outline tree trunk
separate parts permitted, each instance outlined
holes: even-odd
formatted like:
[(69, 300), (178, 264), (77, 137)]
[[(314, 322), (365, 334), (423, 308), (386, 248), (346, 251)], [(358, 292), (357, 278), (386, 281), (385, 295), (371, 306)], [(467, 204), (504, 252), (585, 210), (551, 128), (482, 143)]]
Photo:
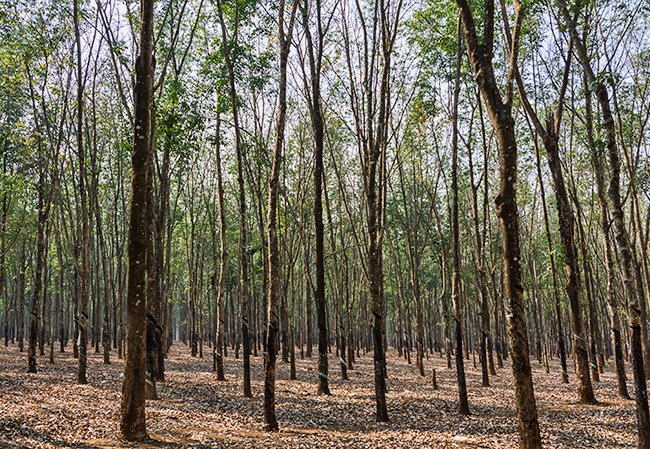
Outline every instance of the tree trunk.
[(583, 322), (582, 308), (580, 302), (580, 281), (578, 267), (578, 257), (574, 235), (575, 219), (566, 190), (559, 160), (557, 136), (551, 130), (551, 125), (547, 123), (547, 135), (543, 142), (546, 149), (548, 162), (555, 188), (561, 240), (565, 257), (565, 269), (567, 276), (567, 284), (566, 289), (570, 305), (572, 330), (574, 334), (574, 353), (576, 361), (577, 388), (579, 401), (585, 403), (596, 403), (591, 382), (589, 370), (588, 345)]
[(626, 228), (620, 190), (620, 165), (619, 152), (616, 140), (615, 122), (611, 111), (608, 93), (606, 87), (593, 71), (587, 52), (564, 0), (557, 0), (560, 11), (576, 47), (576, 53), (582, 65), (586, 80), (593, 90), (599, 103), (606, 135), (607, 152), (609, 157), (610, 167), (610, 180), (608, 188), (608, 194), (611, 205), (615, 239), (618, 250), (625, 292), (628, 300), (628, 322), (631, 329), (631, 355), (636, 395), (637, 426), (639, 438), (638, 447), (643, 448), (650, 448), (650, 414), (648, 408), (647, 388), (644, 369), (643, 352), (641, 337), (641, 312), (635, 284), (635, 278), (633, 264), (633, 250), (630, 246)]
[(318, 338), (318, 394), (330, 395), (328, 376), (328, 359), (327, 355), (328, 333), (326, 311), (325, 282), (323, 206), (322, 198), (324, 165), (323, 160), (324, 136), (324, 126), (322, 114), (320, 94), (320, 70), (322, 58), (323, 35), (320, 18), (320, 2), (316, 2), (317, 24), (316, 56), (314, 52), (314, 44), (309, 26), (308, 10), (309, 6), (308, 0), (305, 0), (305, 4), (302, 9), (302, 13), (307, 43), (307, 52), (309, 59), (311, 90), (309, 94), (309, 108), (314, 138), (314, 202), (313, 213), (315, 226), (316, 256), (316, 276), (315, 295), (317, 316)]
[(155, 253), (156, 247), (156, 238), (155, 227), (156, 219), (154, 209), (154, 188), (153, 184), (154, 176), (154, 151), (155, 117), (152, 110), (150, 121), (149, 158), (147, 168), (147, 174), (146, 221), (148, 228), (146, 255), (147, 274), (146, 279), (146, 303), (147, 307), (146, 332), (146, 399), (153, 400), (158, 400), (156, 381), (158, 374), (158, 354), (161, 345), (160, 308), (159, 297), (156, 290), (158, 284)]
[(243, 397), (252, 397), (250, 374), (250, 341), (248, 321), (249, 281), (247, 247), (246, 210), (246, 197), (244, 179), (244, 166), (243, 145), (239, 121), (239, 112), (237, 92), (235, 85), (235, 70), (233, 57), (230, 51), (230, 44), (227, 38), (227, 30), (221, 4), (221, 0), (217, 0), (217, 6), (222, 32), (222, 48), (227, 68), (232, 112), (233, 116), (233, 125), (235, 136), (235, 146), (237, 166), (237, 180), (239, 191), (239, 236), (238, 240), (239, 266), (240, 273), (239, 290), (241, 330), (243, 347)]
[(73, 13), (77, 51), (77, 80), (78, 86), (76, 111), (77, 115), (76, 138), (79, 167), (79, 191), (81, 207), (82, 233), (81, 238), (79, 278), (80, 299), (79, 334), (79, 358), (77, 378), (78, 383), (87, 384), (86, 372), (87, 366), (88, 324), (89, 276), (90, 252), (90, 227), (86, 183), (85, 150), (83, 144), (83, 88), (81, 47), (79, 25), (78, 21), (79, 11), (78, 0), (74, 0), (74, 9)]
[(519, 446), (523, 449), (541, 449), (541, 440), (533, 387), (523, 302), (523, 293), (519, 233), (518, 209), (516, 200), (517, 150), (514, 123), (512, 116), (512, 74), (516, 67), (519, 33), (521, 22), (521, 10), (518, 1), (514, 1), (516, 16), (510, 55), (510, 69), (507, 82), (505, 100), (501, 95), (500, 90), (496, 82), (492, 63), (494, 30), (494, 1), (487, 1), (485, 9), (487, 26), (483, 34), (483, 42), (479, 42), (470, 5), (466, 0), (456, 0), (464, 27), (469, 59), (496, 135), (499, 149), (500, 187), (495, 201), (502, 234), (502, 255), (507, 314), (510, 336), (510, 342), (519, 435)]
[(268, 188), (269, 192), (267, 218), (269, 283), (268, 288), (266, 351), (265, 356), (264, 406), (265, 431), (278, 431), (278, 424), (275, 412), (275, 391), (278, 324), (278, 312), (282, 283), (282, 279), (277, 231), (277, 217), (279, 181), (285, 130), (287, 105), (287, 68), (289, 52), (291, 47), (293, 26), (298, 1), (294, 0), (291, 11), (291, 19), (285, 36), (285, 1), (281, 0), (278, 13), (279, 63), (279, 77), (278, 110), (272, 168)]
[(146, 204), (149, 179), (147, 173), (150, 155), (151, 123), (151, 107), (153, 84), (153, 36), (154, 4), (153, 0), (141, 0), (141, 8), (140, 53), (136, 60), (136, 81), (134, 89), (134, 105), (135, 115), (132, 165), (130, 219), (128, 243), (126, 334), (126, 357), (122, 390), (121, 419), (121, 430), (123, 438), (129, 441), (143, 441), (148, 439), (145, 422), (145, 398), (146, 366), (145, 362), (146, 344), (146, 293), (148, 226)]
[[(619, 396), (626, 399), (631, 399), (627, 390), (624, 355), (621, 333), (621, 328), (619, 312), (619, 305), (614, 290), (615, 277), (613, 256), (609, 232), (610, 226), (609, 209), (606, 195), (601, 152), (591, 151), (591, 159), (596, 181), (596, 187), (600, 212), (599, 222), (603, 247), (606, 282), (606, 293), (615, 363), (615, 369), (617, 377), (617, 391)], [(585, 107), (585, 120), (587, 132), (587, 138), (590, 148), (597, 149), (593, 132), (593, 126), (592, 105), (590, 91), (586, 88)], [(585, 76), (584, 81), (585, 87), (589, 87)]]
[(221, 151), (220, 128), (221, 120), (218, 114), (216, 127), (217, 139), (215, 151), (217, 178), (217, 188), (220, 232), (219, 241), (220, 246), (219, 269), (215, 307), (215, 341), (213, 349), (214, 353), (214, 365), (213, 370), (216, 372), (217, 380), (225, 380), (223, 361), (224, 332), (225, 314), (224, 294), (226, 287), (226, 278), (227, 260), (228, 256), (226, 244), (227, 234), (227, 228), (224, 193), (221, 164)]
[(455, 358), (459, 397), (458, 410), (460, 415), (470, 415), (467, 391), (463, 354), (463, 311), (460, 274), (461, 266), (461, 260), (459, 230), (458, 168), (458, 102), (460, 91), (460, 70), (462, 62), (463, 49), (461, 29), (459, 20), (457, 34), (456, 73), (454, 88), (453, 107), (452, 155), (451, 182), (452, 204), (451, 218), (452, 236), (452, 257), (453, 261), (452, 282), (452, 296), (455, 330)]
[(551, 238), (550, 226), (549, 222), (545, 191), (542, 178), (539, 150), (535, 144), (536, 156), (537, 176), (540, 187), (541, 199), (543, 211), (545, 231), (546, 236), (549, 261), (552, 279), (553, 293), (557, 327), (557, 338), (558, 350), (560, 358), (561, 376), (562, 383), (568, 383), (568, 372), (566, 354), (566, 350), (562, 325), (562, 317), (561, 302), (555, 262), (555, 254), (553, 251), (553, 244)]

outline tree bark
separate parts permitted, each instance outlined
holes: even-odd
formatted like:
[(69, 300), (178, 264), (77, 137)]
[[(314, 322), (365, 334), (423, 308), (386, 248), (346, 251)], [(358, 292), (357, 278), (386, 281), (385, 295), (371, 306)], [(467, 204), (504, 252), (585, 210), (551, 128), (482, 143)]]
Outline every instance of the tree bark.
[(239, 283), (240, 314), (243, 349), (243, 397), (252, 397), (250, 374), (250, 345), (248, 305), (249, 301), (249, 281), (247, 247), (246, 200), (244, 177), (244, 152), (239, 121), (239, 102), (235, 82), (235, 62), (230, 51), (230, 46), (236, 43), (237, 35), (233, 35), (232, 42), (228, 37), (226, 25), (222, 8), (221, 0), (217, 0), (217, 6), (222, 32), (222, 48), (227, 69), (235, 138), (235, 144), (237, 167), (237, 180), (239, 191), (239, 229), (238, 246), (240, 278)]
[(650, 448), (650, 414), (648, 408), (647, 388), (644, 369), (643, 352), (641, 337), (641, 312), (635, 282), (635, 275), (633, 266), (634, 254), (630, 245), (626, 227), (620, 189), (620, 164), (619, 151), (616, 140), (615, 122), (611, 109), (607, 90), (601, 79), (594, 73), (584, 44), (580, 36), (577, 32), (575, 22), (572, 18), (564, 0), (557, 0), (558, 7), (575, 45), (577, 56), (582, 66), (586, 80), (593, 90), (600, 106), (603, 123), (606, 134), (606, 142), (610, 165), (610, 176), (608, 192), (614, 227), (614, 234), (619, 256), (620, 267), (622, 272), (624, 289), (628, 300), (628, 322), (631, 329), (631, 335), (630, 346), (636, 396), (637, 425), (639, 439), (638, 448)]
[(562, 324), (562, 317), (561, 302), (554, 254), (547, 208), (545, 191), (542, 178), (539, 150), (535, 144), (536, 156), (537, 175), (540, 186), (541, 199), (543, 210), (544, 223), (547, 242), (547, 247), (552, 280), (554, 304), (557, 327), (557, 336), (558, 352), (560, 357), (561, 377), (562, 383), (568, 383), (568, 373), (566, 353), (566, 349)]
[(541, 440), (533, 387), (523, 301), (523, 293), (519, 233), (518, 209), (516, 199), (517, 157), (517, 147), (512, 110), (512, 81), (517, 59), (519, 33), (522, 18), (519, 0), (514, 0), (516, 16), (510, 53), (510, 63), (505, 98), (502, 97), (495, 77), (492, 63), (494, 30), (494, 0), (487, 0), (485, 7), (485, 26), (482, 43), (478, 38), (473, 15), (469, 3), (465, 0), (456, 0), (465, 32), (465, 41), (471, 66), (474, 73), (496, 135), (499, 149), (500, 187), (495, 201), (502, 234), (502, 255), (508, 324), (510, 331), (510, 342), (519, 435), (519, 447), (525, 449), (541, 449)]
[(278, 327), (278, 312), (282, 283), (280, 260), (277, 231), (277, 217), (279, 181), (286, 121), (287, 101), (287, 68), (289, 52), (291, 47), (293, 26), (297, 7), (299, 0), (293, 0), (289, 24), (285, 35), (285, 1), (281, 0), (278, 13), (279, 62), (278, 105), (278, 110), (272, 167), (268, 190), (269, 190), (267, 218), (269, 282), (268, 290), (266, 350), (265, 357), (264, 407), (265, 431), (278, 431), (278, 424), (275, 412), (275, 388)]
[(151, 108), (153, 84), (153, 36), (154, 0), (141, 0), (141, 22), (139, 54), (136, 60), (136, 81), (134, 89), (134, 107), (135, 113), (131, 189), (130, 220), (128, 236), (127, 298), (126, 313), (126, 356), (122, 389), (121, 420), (120, 426), (123, 438), (129, 441), (143, 441), (147, 439), (145, 419), (145, 398), (146, 366), (145, 362), (146, 344), (146, 292), (148, 228), (146, 204), (149, 179), (147, 173), (150, 155), (151, 123)]
[[(602, 151), (598, 151), (593, 132), (593, 123), (592, 106), (590, 90), (586, 89), (585, 106), (585, 121), (587, 133), (587, 141), (590, 147), (594, 149), (591, 153), (591, 160), (596, 182), (596, 188), (599, 206), (599, 224), (603, 249), (606, 280), (606, 297), (610, 322), (612, 342), (614, 353), (615, 368), (617, 379), (617, 391), (619, 396), (626, 399), (631, 399), (627, 390), (627, 384), (625, 370), (625, 364), (618, 301), (614, 291), (615, 278), (614, 267), (614, 262), (610, 238), (610, 222), (603, 170)], [(585, 76), (583, 85), (588, 88), (588, 83)]]
[(77, 79), (76, 138), (79, 167), (79, 192), (81, 207), (81, 238), (79, 280), (80, 295), (79, 338), (79, 358), (77, 380), (79, 384), (86, 384), (88, 332), (88, 318), (90, 245), (90, 223), (86, 184), (85, 150), (83, 144), (83, 87), (80, 33), (78, 20), (80, 15), (78, 0), (73, 0), (74, 5), (73, 14), (77, 52)]
[(456, 74), (454, 87), (452, 121), (453, 119), (452, 143), (451, 184), (452, 204), (451, 208), (452, 248), (453, 269), (452, 274), (452, 296), (455, 330), (455, 358), (459, 397), (458, 410), (460, 415), (470, 415), (463, 356), (463, 311), (461, 287), (461, 259), (459, 229), (458, 166), (458, 102), (460, 91), (460, 74), (463, 52), (461, 24), (459, 19), (457, 31)]
[(309, 109), (314, 137), (314, 203), (313, 212), (315, 227), (316, 272), (315, 295), (317, 314), (318, 340), (318, 394), (330, 395), (328, 376), (328, 333), (326, 311), (325, 281), (324, 244), (323, 206), (322, 198), (324, 163), (323, 165), (324, 127), (320, 95), (320, 74), (323, 46), (323, 33), (321, 25), (321, 14), (320, 1), (316, 0), (317, 28), (316, 55), (314, 51), (314, 44), (310, 30), (308, 12), (310, 2), (306, 0), (302, 12), (307, 45), (307, 53), (309, 58), (310, 80), (310, 88), (308, 92)]
[(217, 175), (217, 190), (219, 214), (219, 224), (220, 230), (219, 243), (220, 245), (219, 268), (215, 306), (215, 328), (214, 332), (215, 336), (215, 340), (213, 349), (214, 357), (214, 364), (213, 369), (216, 373), (217, 379), (221, 381), (225, 379), (223, 363), (223, 357), (225, 313), (224, 295), (226, 288), (226, 274), (228, 254), (226, 245), (227, 233), (227, 228), (223, 182), (221, 164), (220, 116), (217, 115), (216, 135), (217, 141), (215, 151), (215, 160)]

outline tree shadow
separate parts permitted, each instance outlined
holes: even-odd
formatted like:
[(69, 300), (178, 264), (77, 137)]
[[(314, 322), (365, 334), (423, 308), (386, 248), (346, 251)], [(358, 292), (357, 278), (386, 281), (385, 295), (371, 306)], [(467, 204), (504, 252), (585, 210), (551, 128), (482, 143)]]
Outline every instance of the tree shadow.
[[(0, 421), (0, 435), (5, 435), (9, 436), (23, 438), (36, 444), (49, 444), (55, 447), (60, 448), (87, 449), (102, 449), (98, 446), (82, 443), (69, 442), (55, 437), (51, 435), (36, 431), (30, 427), (22, 425), (11, 419), (4, 419)], [(33, 445), (8, 443), (0, 440), (0, 447), (4, 447), (3, 444), (7, 444), (6, 447), (25, 448), (34, 447)]]

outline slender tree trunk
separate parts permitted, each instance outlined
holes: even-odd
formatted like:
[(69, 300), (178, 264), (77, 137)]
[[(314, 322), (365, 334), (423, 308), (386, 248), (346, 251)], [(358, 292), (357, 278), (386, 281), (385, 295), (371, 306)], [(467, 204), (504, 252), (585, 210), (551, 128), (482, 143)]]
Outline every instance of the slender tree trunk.
[(344, 268), (339, 265), (340, 260), (337, 254), (337, 248), (331, 209), (327, 187), (327, 183), (323, 183), (323, 194), (325, 201), (328, 221), (329, 235), (334, 266), (344, 270), (343, 273), (336, 273), (334, 281), (334, 286), (338, 300), (336, 306), (336, 310), (338, 325), (338, 341), (340, 345), (339, 357), (342, 380), (348, 380), (348, 356), (347, 352), (348, 342), (348, 335), (346, 329), (347, 325), (349, 330), (349, 322), (346, 324), (345, 301), (349, 301), (349, 285), (348, 274), (349, 272), (348, 261), (344, 246), (342, 233), (339, 234), (341, 244), (340, 249), (342, 253), (342, 260)]
[(305, 310), (306, 317), (305, 322), (306, 344), (306, 358), (312, 358), (313, 335), (312, 316), (312, 286), (310, 264), (310, 253), (309, 249), (308, 232), (304, 244), (304, 253), (304, 274), (306, 287), (305, 302), (306, 305)]
[(323, 162), (324, 130), (320, 96), (320, 71), (322, 56), (322, 49), (323, 33), (321, 27), (320, 12), (320, 2), (316, 1), (317, 25), (318, 29), (316, 55), (314, 53), (314, 44), (309, 26), (308, 10), (309, 4), (307, 0), (302, 10), (303, 19), (308, 48), (311, 88), (309, 95), (309, 108), (314, 138), (314, 203), (313, 212), (315, 227), (316, 259), (316, 276), (315, 295), (317, 314), (318, 340), (318, 394), (330, 395), (328, 376), (328, 359), (327, 355), (328, 337), (326, 310), (325, 283), (324, 243), (323, 206), (322, 198), (324, 166)]
[(83, 88), (81, 47), (79, 25), (79, 9), (78, 0), (74, 0), (74, 9), (73, 13), (75, 29), (75, 36), (77, 51), (77, 114), (76, 133), (79, 168), (79, 191), (81, 207), (81, 256), (79, 272), (80, 304), (79, 329), (79, 360), (77, 378), (78, 383), (86, 385), (88, 331), (89, 270), (90, 258), (90, 229), (86, 182), (85, 151), (83, 143)]
[[(5, 305), (4, 310), (4, 344), (6, 348), (9, 344), (10, 326), (10, 298), (7, 291), (6, 272), (6, 268), (5, 264), (6, 260), (6, 242), (5, 233), (8, 215), (9, 205), (9, 196), (6, 192), (2, 194), (0, 218), (0, 297), (3, 297)], [(2, 158), (2, 174), (5, 175), (7, 171), (7, 156), (5, 152)]]
[(226, 245), (227, 235), (227, 228), (224, 193), (221, 163), (221, 151), (220, 128), (221, 120), (219, 115), (217, 115), (217, 141), (215, 151), (215, 160), (217, 175), (217, 188), (220, 234), (219, 239), (220, 249), (218, 282), (217, 285), (217, 295), (215, 303), (215, 343), (213, 348), (214, 354), (214, 370), (217, 376), (217, 380), (225, 380), (223, 361), (224, 334), (225, 312), (224, 295), (226, 287), (226, 274), (228, 254)]
[[(468, 147), (468, 160), (469, 162), (472, 204), (472, 219), (474, 226), (474, 230), (476, 245), (475, 251), (476, 263), (478, 271), (478, 285), (480, 293), (480, 308), (479, 312), (480, 324), (480, 335), (479, 350), (482, 379), (482, 387), (489, 387), (489, 374), (495, 374), (493, 360), (490, 363), (491, 353), (490, 320), (487, 281), (485, 271), (485, 264), (483, 250), (483, 241), (484, 235), (481, 234), (479, 224), (478, 191), (480, 184), (475, 184), (474, 168), (473, 164), (472, 149)], [(487, 166), (484, 166), (484, 171), (483, 178), (487, 184)], [(483, 138), (483, 145), (486, 146), (485, 138)], [(484, 147), (484, 154), (487, 152)], [(482, 114), (482, 109), (478, 112)]]
[(583, 322), (582, 308), (580, 302), (580, 283), (578, 265), (578, 256), (574, 236), (575, 221), (562, 176), (557, 144), (557, 136), (551, 136), (544, 141), (549, 165), (555, 188), (560, 225), (560, 235), (565, 257), (565, 270), (567, 274), (567, 284), (566, 289), (571, 310), (571, 320), (574, 337), (574, 353), (576, 360), (576, 370), (578, 386), (578, 397), (580, 402), (589, 403), (596, 403), (589, 373), (588, 345)]
[(146, 366), (145, 362), (146, 348), (146, 292), (148, 227), (146, 204), (149, 179), (147, 173), (150, 155), (151, 123), (151, 108), (153, 84), (153, 36), (154, 0), (141, 0), (141, 22), (139, 54), (136, 60), (136, 81), (134, 89), (134, 146), (132, 157), (131, 201), (128, 246), (126, 333), (126, 357), (122, 390), (121, 419), (121, 431), (123, 438), (129, 441), (143, 441), (147, 439), (145, 419), (145, 400)]
[[(591, 151), (591, 159), (596, 181), (596, 187), (600, 212), (599, 222), (603, 247), (606, 282), (606, 293), (614, 354), (615, 368), (617, 379), (617, 391), (620, 397), (630, 399), (627, 389), (625, 366), (618, 301), (615, 294), (614, 287), (615, 281), (614, 264), (610, 238), (610, 227), (609, 208), (607, 201), (603, 169), (603, 156), (598, 151)], [(587, 139), (591, 148), (597, 148), (594, 137), (593, 128), (592, 102), (589, 89), (586, 89), (585, 106), (585, 120), (587, 132)], [(589, 86), (585, 76), (584, 81), (585, 88)]]
[[(558, 212), (559, 227), (562, 246), (565, 258), (565, 269), (567, 277), (566, 291), (568, 296), (571, 314), (571, 322), (574, 339), (573, 349), (576, 362), (577, 386), (578, 397), (580, 402), (589, 403), (596, 403), (589, 371), (588, 342), (586, 336), (580, 299), (580, 291), (581, 287), (578, 264), (578, 254), (574, 236), (575, 220), (574, 214), (565, 185), (559, 155), (559, 131), (564, 95), (569, 77), (570, 55), (564, 71), (563, 81), (560, 91), (560, 97), (555, 114), (548, 119), (546, 125), (542, 125), (526, 96), (522, 81), (517, 68), (515, 75), (520, 94), (526, 111), (541, 138), (546, 151), (547, 159), (553, 182)], [(571, 53), (572, 46), (570, 42), (568, 53)], [(502, 5), (505, 23), (505, 9)]]
[(147, 171), (146, 221), (148, 228), (146, 255), (147, 274), (146, 279), (146, 302), (147, 306), (146, 335), (146, 399), (153, 400), (158, 400), (156, 384), (158, 369), (157, 364), (159, 351), (161, 343), (161, 330), (159, 326), (160, 310), (159, 298), (156, 293), (158, 280), (157, 276), (155, 250), (155, 227), (156, 219), (154, 209), (154, 188), (153, 184), (154, 176), (154, 154), (155, 114), (152, 110), (150, 120), (149, 157)]
[(452, 236), (452, 255), (453, 261), (452, 284), (452, 300), (454, 312), (455, 336), (455, 358), (459, 397), (458, 410), (460, 415), (470, 415), (467, 391), (463, 354), (463, 313), (460, 272), (461, 266), (461, 259), (459, 231), (458, 165), (458, 102), (460, 91), (460, 70), (462, 62), (463, 50), (461, 28), (459, 20), (457, 34), (456, 75), (454, 87), (453, 107), (452, 156), (451, 180), (452, 208), (451, 218)]
[(230, 51), (230, 47), (233, 43), (228, 40), (227, 30), (222, 9), (221, 0), (217, 0), (217, 6), (222, 32), (222, 48), (227, 68), (235, 138), (237, 169), (237, 180), (239, 191), (239, 236), (238, 240), (239, 266), (240, 273), (239, 290), (241, 329), (243, 348), (243, 397), (252, 397), (250, 374), (250, 346), (248, 306), (249, 298), (249, 281), (247, 247), (246, 210), (246, 198), (244, 178), (244, 166), (243, 145), (239, 121), (239, 101), (235, 84), (235, 70), (233, 57)]
[(17, 335), (16, 338), (18, 342), (19, 350), (22, 354), (24, 350), (24, 327), (25, 293), (26, 275), (27, 265), (25, 244), (22, 244), (20, 252), (20, 263), (18, 267), (16, 302), (16, 319), (17, 323), (16, 328)]
[(39, 310), (40, 300), (42, 293), (43, 275), (45, 264), (45, 230), (48, 215), (47, 213), (45, 185), (46, 179), (46, 156), (41, 154), (41, 161), (39, 169), (38, 208), (37, 239), (35, 275), (30, 316), (30, 320), (28, 352), (28, 372), (33, 373), (37, 373), (36, 352), (36, 348), (38, 336), (39, 322)]
[(279, 77), (278, 110), (272, 167), (268, 190), (269, 190), (267, 218), (269, 283), (268, 291), (266, 349), (265, 358), (264, 409), (265, 431), (278, 431), (278, 424), (275, 412), (275, 392), (278, 325), (278, 307), (280, 299), (282, 280), (277, 230), (277, 217), (279, 186), (279, 181), (285, 130), (287, 105), (287, 68), (289, 52), (291, 47), (293, 27), (298, 0), (294, 0), (291, 11), (291, 19), (285, 36), (285, 1), (281, 0), (278, 13), (279, 63)]
[(593, 90), (600, 106), (601, 113), (606, 134), (606, 142), (610, 165), (610, 179), (608, 191), (614, 227), (614, 235), (618, 251), (620, 265), (623, 277), (623, 283), (628, 302), (628, 322), (631, 329), (631, 355), (634, 378), (638, 433), (639, 437), (638, 448), (650, 448), (650, 415), (648, 407), (647, 388), (644, 369), (642, 340), (641, 335), (641, 311), (635, 284), (635, 278), (633, 266), (634, 257), (626, 228), (620, 189), (620, 166), (619, 151), (616, 140), (615, 122), (611, 110), (607, 89), (600, 79), (594, 73), (590, 63), (587, 51), (581, 38), (577, 32), (575, 22), (572, 18), (564, 0), (558, 0), (559, 9), (576, 47), (576, 54), (582, 66), (586, 80)]
[(499, 149), (500, 187), (495, 201), (502, 234), (502, 255), (507, 314), (510, 336), (510, 342), (519, 435), (519, 446), (523, 449), (541, 449), (541, 440), (533, 387), (528, 345), (528, 339), (524, 314), (518, 212), (516, 197), (517, 163), (517, 147), (514, 122), (512, 115), (512, 88), (513, 74), (516, 69), (519, 35), (521, 24), (521, 6), (518, 1), (514, 0), (515, 12), (516, 16), (510, 53), (510, 65), (504, 99), (496, 82), (492, 63), (494, 31), (494, 1), (488, 0), (485, 6), (486, 28), (483, 32), (483, 42), (479, 41), (472, 12), (469, 3), (465, 0), (456, 0), (464, 27), (469, 59), (496, 135)]
[(566, 353), (566, 349), (562, 324), (562, 317), (561, 302), (555, 262), (555, 254), (553, 250), (553, 246), (550, 229), (544, 184), (543, 184), (539, 151), (536, 144), (535, 148), (536, 150), (537, 173), (540, 189), (544, 220), (545, 232), (547, 240), (547, 246), (552, 279), (554, 303), (557, 326), (557, 338), (558, 350), (560, 358), (561, 376), (562, 383), (568, 383), (568, 373)]

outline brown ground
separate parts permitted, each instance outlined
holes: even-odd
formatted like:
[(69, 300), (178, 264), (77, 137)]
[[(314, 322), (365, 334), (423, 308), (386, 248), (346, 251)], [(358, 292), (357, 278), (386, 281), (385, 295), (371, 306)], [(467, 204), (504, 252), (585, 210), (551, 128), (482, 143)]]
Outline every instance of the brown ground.
[[(332, 397), (320, 397), (315, 394), (316, 359), (297, 360), (298, 381), (288, 381), (288, 365), (278, 363), (277, 406), (281, 432), (269, 434), (262, 430), (262, 379), (261, 358), (253, 358), (253, 399), (243, 399), (241, 393), (241, 360), (226, 359), (226, 382), (217, 382), (211, 372), (211, 359), (192, 359), (186, 346), (175, 344), (167, 364), (167, 382), (159, 385), (160, 400), (147, 403), (148, 430), (155, 440), (148, 447), (291, 447), (315, 448), (357, 447), (516, 448), (517, 440), (510, 367), (506, 366), (492, 380), (492, 388), (480, 388), (480, 371), (474, 368), (471, 359), (466, 365), (472, 416), (465, 418), (456, 414), (455, 371), (446, 369), (445, 361), (436, 357), (426, 361), (429, 373), (422, 379), (414, 367), (407, 364), (393, 352), (389, 353), (388, 405), (391, 423), (375, 424), (371, 358), (362, 356), (347, 382), (340, 379), (335, 357), (330, 358)], [(76, 362), (69, 353), (56, 354), (56, 365), (48, 365), (46, 356), (38, 358), (39, 374), (26, 374), (26, 354), (11, 346), (0, 348), (0, 447), (39, 447), (112, 448), (129, 446), (119, 440), (118, 425), (123, 362), (114, 357), (110, 366), (103, 366), (101, 355), (92, 353), (89, 358), (89, 385), (76, 385)], [(596, 388), (596, 395), (602, 405), (588, 406), (577, 404), (574, 384), (562, 385), (558, 382), (558, 365), (554, 364), (550, 375), (534, 362), (534, 381), (544, 445), (549, 448), (619, 448), (636, 446), (634, 403), (616, 398), (614, 375), (610, 366)], [(430, 376), (432, 364), (436, 369), (441, 390), (433, 391)]]

